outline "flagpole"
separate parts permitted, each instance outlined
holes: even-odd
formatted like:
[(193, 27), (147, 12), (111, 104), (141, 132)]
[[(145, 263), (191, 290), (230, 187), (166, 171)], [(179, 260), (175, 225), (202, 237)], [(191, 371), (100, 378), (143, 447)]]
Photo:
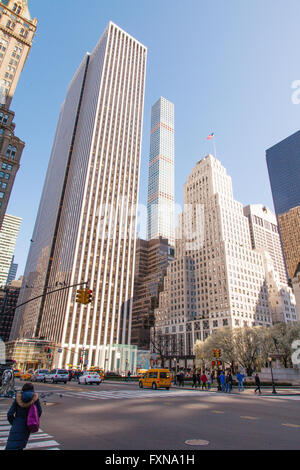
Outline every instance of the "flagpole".
[(216, 149), (215, 136), (214, 136), (212, 140), (213, 140), (214, 151), (214, 155), (216, 159), (217, 158)]

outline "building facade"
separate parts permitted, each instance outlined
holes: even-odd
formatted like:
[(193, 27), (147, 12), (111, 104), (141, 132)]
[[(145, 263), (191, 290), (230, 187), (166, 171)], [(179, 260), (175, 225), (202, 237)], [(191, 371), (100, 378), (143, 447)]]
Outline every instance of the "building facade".
[(0, 286), (4, 287), (7, 283), (12, 261), (16, 243), (20, 228), (22, 219), (16, 216), (5, 214), (2, 226), (0, 230)]
[(0, 289), (0, 339), (5, 342), (8, 342), (13, 322), (15, 312), (14, 309), (17, 304), (21, 286), (23, 280), (13, 280), (10, 285)]
[(244, 214), (248, 219), (251, 238), (252, 248), (262, 253), (264, 261), (270, 308), (273, 323), (282, 322), (288, 323), (298, 321), (295, 297), (291, 288), (288, 284), (283, 253), (278, 229), (276, 216), (272, 213), (270, 209), (260, 204), (246, 206), (244, 209)]
[(278, 220), (283, 249), (289, 278), (292, 279), (300, 259), (300, 237), (299, 233), (300, 219), (300, 130), (267, 150), (266, 155), (270, 181), (275, 210)]
[(33, 39), (36, 31), (37, 20), (31, 17), (28, 7), (27, 0), (0, 0), (0, 227), (1, 227), (8, 204), (16, 174), (20, 166), (20, 161), (25, 143), (15, 135), (14, 113), (10, 108), (11, 103), (17, 84), (31, 48)]
[(18, 267), (18, 264), (14, 263), (14, 256), (13, 256), (10, 268), (7, 279), (7, 284), (9, 284), (16, 279)]
[(162, 97), (152, 106), (151, 121), (150, 154), (149, 167), (148, 192), (147, 217), (147, 232), (148, 240), (161, 237), (165, 238), (169, 240), (170, 245), (174, 246), (174, 216), (174, 157), (175, 153), (174, 144), (174, 104)]
[(154, 311), (158, 306), (159, 294), (163, 289), (163, 280), (169, 264), (174, 258), (174, 249), (169, 244), (167, 239), (160, 238), (147, 241), (138, 238), (136, 252), (135, 277), (132, 316), (132, 325), (131, 340), (132, 344), (137, 345), (139, 349), (150, 350), (150, 330), (154, 325)]
[(191, 356), (196, 339), (204, 340), (217, 329), (223, 327), (239, 327), (260, 325), (266, 327), (272, 325), (272, 320), (263, 258), (262, 254), (252, 249), (248, 220), (244, 214), (242, 204), (233, 199), (233, 195), (231, 178), (218, 160), (209, 154), (194, 167), (184, 187), (184, 211), (181, 216), (176, 236), (175, 259), (168, 268), (164, 283), (164, 291), (160, 294), (159, 307), (155, 312), (155, 326), (153, 333), (160, 349), (164, 342), (165, 354), (171, 357)]
[(299, 317), (300, 313), (300, 263), (299, 263), (293, 277), (292, 282), (293, 289), (296, 301), (296, 306), (298, 314)]
[(66, 98), (62, 106), (25, 272), (24, 283), (35, 288), (22, 293), (20, 302), (50, 291), (49, 286), (72, 285), (89, 281), (88, 287), (93, 291), (93, 302), (86, 307), (75, 302), (77, 286), (30, 303), (18, 312), (14, 323), (11, 338), (44, 338), (57, 344), (63, 352), (54, 355), (54, 365), (78, 364), (82, 348), (87, 352), (86, 359), (89, 365), (105, 366), (109, 369), (116, 359), (116, 345), (130, 344), (136, 237), (137, 224), (136, 220), (144, 97), (147, 49), (141, 43), (111, 22), (93, 51), (85, 57), (69, 86)]
[(277, 220), (275, 214), (267, 207), (260, 204), (256, 204), (252, 205), (249, 205), (244, 208), (244, 214), (248, 219), (251, 238), (252, 249), (263, 250), (267, 250), (274, 264), (274, 268), (279, 275), (281, 283), (286, 284), (288, 280), (287, 277), (283, 252), (281, 244)]
[(294, 276), (295, 271), (300, 261), (300, 205), (289, 210), (285, 213), (278, 215), (278, 219), (283, 249), (285, 256), (287, 270), (289, 278), (292, 279)]
[(299, 183), (300, 179), (300, 131), (299, 131), (270, 148), (266, 152), (266, 158), (275, 210), (276, 215), (285, 213), (292, 208), (300, 205), (300, 187)]

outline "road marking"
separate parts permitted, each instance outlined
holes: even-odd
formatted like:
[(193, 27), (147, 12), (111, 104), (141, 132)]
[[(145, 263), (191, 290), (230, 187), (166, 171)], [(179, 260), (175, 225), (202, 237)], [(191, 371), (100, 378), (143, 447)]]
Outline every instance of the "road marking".
[(217, 414), (223, 414), (226, 412), (222, 411), (213, 410), (210, 412)]
[(178, 391), (176, 390), (159, 392), (159, 391), (152, 390), (138, 389), (139, 390), (127, 391), (114, 390), (110, 391), (86, 391), (68, 392), (62, 395), (67, 397), (76, 398), (81, 398), (93, 400), (96, 399), (104, 400), (111, 399), (124, 399), (141, 398), (145, 399), (150, 398), (171, 398), (185, 396), (191, 396), (191, 395), (200, 397), (210, 395), (210, 392), (199, 394), (199, 391)]
[(261, 419), (257, 417), (245, 416), (240, 416), (240, 418), (245, 419), (252, 420), (256, 420)]
[(196, 446), (204, 446), (209, 445), (209, 441), (199, 439), (195, 439), (193, 440), (189, 440), (185, 441), (186, 446), (187, 445)]
[(282, 423), (282, 426), (290, 427), (295, 428), (300, 428), (300, 425), (288, 423)]
[[(47, 451), (50, 446), (54, 450), (60, 450), (58, 446), (60, 446), (58, 442), (54, 440), (53, 436), (46, 433), (41, 429), (38, 432), (30, 435), (28, 443), (25, 449), (34, 449), (36, 448), (41, 450), (43, 449), (47, 449)], [(7, 440), (10, 432), (11, 427), (7, 421), (6, 417), (0, 417), (0, 444), (5, 444), (0, 446), (0, 451), (5, 449)]]

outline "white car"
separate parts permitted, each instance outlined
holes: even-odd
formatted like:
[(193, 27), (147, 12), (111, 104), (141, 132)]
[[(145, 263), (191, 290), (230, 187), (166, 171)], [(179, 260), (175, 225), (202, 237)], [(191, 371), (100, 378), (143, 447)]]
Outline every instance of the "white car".
[(80, 384), (84, 384), (86, 385), (96, 383), (94, 384), (100, 385), (101, 381), (100, 375), (98, 373), (85, 371), (82, 376), (79, 377), (78, 383)]
[(44, 380), (45, 384), (46, 382), (50, 382), (54, 384), (59, 382), (63, 382), (66, 384), (69, 380), (69, 374), (68, 370), (58, 369), (53, 369), (47, 374), (45, 374)]

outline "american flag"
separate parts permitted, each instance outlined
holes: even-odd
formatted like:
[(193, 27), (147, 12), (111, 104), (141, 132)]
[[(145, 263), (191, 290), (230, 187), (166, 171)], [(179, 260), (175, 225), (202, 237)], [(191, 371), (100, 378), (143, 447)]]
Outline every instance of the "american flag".
[(216, 134), (212, 133), (207, 137), (207, 140), (211, 140), (215, 135)]

